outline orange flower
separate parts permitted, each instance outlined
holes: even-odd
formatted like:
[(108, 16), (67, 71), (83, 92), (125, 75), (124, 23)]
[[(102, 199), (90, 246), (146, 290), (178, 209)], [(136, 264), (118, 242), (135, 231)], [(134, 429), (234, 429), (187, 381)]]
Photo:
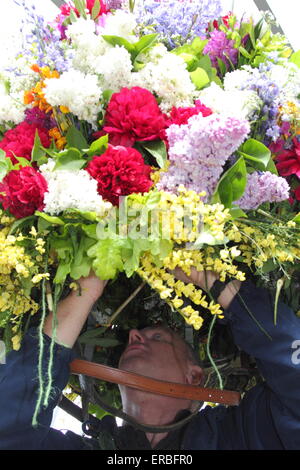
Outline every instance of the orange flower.
[(40, 67), (36, 64), (31, 66), (32, 70), (40, 75), (41, 79), (31, 90), (25, 92), (24, 97), (24, 104), (32, 104), (33, 107), (38, 107), (42, 111), (47, 113), (52, 110), (52, 106), (46, 101), (44, 93), (45, 84), (44, 81), (47, 78), (59, 78), (60, 74), (56, 70), (52, 71), (48, 66)]

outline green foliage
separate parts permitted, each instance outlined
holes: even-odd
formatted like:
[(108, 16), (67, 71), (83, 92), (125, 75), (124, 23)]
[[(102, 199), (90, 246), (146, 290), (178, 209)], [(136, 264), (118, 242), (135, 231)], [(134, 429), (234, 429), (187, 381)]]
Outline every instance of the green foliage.
[(234, 165), (225, 172), (219, 181), (218, 185), (215, 192), (213, 196), (213, 201), (220, 201), (227, 208), (231, 208), (233, 202), (238, 200), (243, 194), (245, 190), (247, 181), (247, 173), (245, 161), (243, 157), (240, 157)]
[(6, 153), (1, 149), (0, 150), (0, 183), (6, 175), (13, 169), (13, 165), (11, 161), (11, 159), (6, 157)]
[(295, 52), (291, 55), (290, 59), (290, 63), (291, 62), (295, 64), (300, 68), (300, 50)]
[(73, 125), (69, 127), (66, 135), (67, 145), (68, 148), (73, 148), (71, 147), (81, 150), (88, 148), (88, 144), (82, 133)]
[(245, 142), (241, 148), (238, 153), (243, 156), (252, 167), (258, 170), (263, 171), (267, 171), (268, 165), (271, 169), (271, 163), (270, 165), (271, 157), (271, 152), (265, 145), (258, 141), (254, 139), (250, 139)]
[(101, 9), (101, 7), (100, 0), (95, 0), (94, 5), (92, 9), (92, 14), (91, 16), (93, 20), (95, 20), (99, 14)]
[(47, 158), (44, 150), (42, 146), (40, 138), (37, 130), (36, 129), (34, 144), (31, 155), (31, 160), (32, 162), (36, 162), (38, 166), (40, 166), (45, 163), (47, 163)]
[(200, 90), (207, 86), (210, 82), (210, 79), (207, 73), (203, 68), (199, 67), (197, 67), (197, 69), (189, 73), (192, 81), (196, 87), (197, 90)]
[(86, 152), (88, 156), (100, 155), (105, 152), (108, 146), (108, 135), (106, 135), (99, 138), (90, 145), (90, 147), (87, 152)]
[(140, 54), (146, 52), (157, 42), (158, 34), (149, 34), (142, 37), (138, 42), (132, 43), (123, 38), (118, 36), (108, 35), (104, 35), (102, 36), (107, 42), (113, 46), (123, 46), (130, 54), (134, 66)]
[(139, 142), (139, 145), (153, 156), (156, 160), (156, 161), (160, 168), (165, 168), (166, 163), (168, 158), (167, 155), (167, 151), (165, 143), (161, 140), (154, 140), (156, 141), (144, 142)]
[(69, 170), (79, 170), (83, 168), (86, 164), (87, 163), (86, 159), (83, 158), (83, 154), (76, 148), (67, 148), (67, 149), (57, 154), (55, 168), (54, 166), (54, 170), (60, 169)]

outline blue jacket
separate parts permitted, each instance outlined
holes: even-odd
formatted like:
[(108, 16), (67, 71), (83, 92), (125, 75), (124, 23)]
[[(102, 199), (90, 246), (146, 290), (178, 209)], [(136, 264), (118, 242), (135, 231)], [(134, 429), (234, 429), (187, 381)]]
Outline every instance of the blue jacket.
[[(225, 314), (230, 323), (236, 344), (246, 352), (255, 357), (265, 382), (253, 388), (247, 393), (239, 406), (233, 407), (206, 407), (186, 427), (182, 443), (182, 449), (189, 450), (215, 449), (219, 450), (232, 449), (300, 449), (300, 346), (300, 325), (300, 321), (288, 307), (279, 302), (277, 324), (274, 325), (273, 306), (267, 291), (255, 287), (246, 281), (241, 288), (240, 293), (249, 310), (253, 313), (260, 324), (272, 338), (272, 341), (259, 329), (237, 296)], [(56, 344), (53, 370), (54, 388), (49, 406), (39, 414), (39, 427), (33, 429), (31, 422), (36, 403), (38, 386), (37, 373), (38, 350), (36, 330), (30, 330), (25, 338), (21, 349), (8, 354), (6, 364), (0, 365), (0, 449), (87, 449), (86, 444), (83, 438), (71, 432), (65, 434), (51, 428), (52, 413), (68, 380), (69, 374), (69, 363), (75, 357), (72, 350)], [(50, 343), (49, 337), (45, 335), (46, 351)], [(46, 353), (44, 365), (46, 371), (47, 359)]]

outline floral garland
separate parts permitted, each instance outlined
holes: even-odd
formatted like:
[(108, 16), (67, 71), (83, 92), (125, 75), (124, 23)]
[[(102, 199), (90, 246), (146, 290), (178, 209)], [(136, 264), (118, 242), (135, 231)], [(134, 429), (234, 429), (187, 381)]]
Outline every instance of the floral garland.
[[(102, 279), (115, 279), (121, 271), (129, 277), (137, 273), (197, 330), (204, 322), (196, 306), (206, 309), (214, 316), (223, 316), (220, 306), (199, 289), (176, 280), (170, 272), (178, 265), (189, 275), (190, 266), (219, 273), (220, 279), (246, 279), (249, 269), (262, 280), (273, 271), (285, 287), (298, 282), (300, 253), (299, 234), (300, 167), (299, 162), (300, 64), (299, 53), (292, 54), (285, 37), (272, 33), (266, 18), (255, 24), (251, 18), (239, 20), (231, 13), (222, 18), (220, 1), (175, 2), (146, 0), (127, 5), (106, 4), (101, 0), (76, 0), (62, 6), (59, 15), (50, 23), (20, 1), (25, 11), (28, 28), (24, 51), (17, 55), (12, 68), (3, 63), (0, 74), (0, 203), (2, 208), (0, 237), (3, 248), (0, 258), (0, 327), (11, 333), (5, 336), (15, 350), (19, 348), (27, 317), (39, 309), (32, 296), (34, 288), (47, 282), (62, 289), (66, 281), (71, 285), (93, 269)], [(193, 303), (185, 306), (186, 297)]]

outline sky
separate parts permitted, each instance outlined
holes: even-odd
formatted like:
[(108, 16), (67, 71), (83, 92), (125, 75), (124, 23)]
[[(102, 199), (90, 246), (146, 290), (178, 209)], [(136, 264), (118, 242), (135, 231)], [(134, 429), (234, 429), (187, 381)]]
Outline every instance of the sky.
[[(1, 58), (3, 61), (3, 54), (7, 53), (7, 59), (10, 60), (13, 55), (13, 50), (20, 50), (20, 39), (19, 37), (23, 13), (22, 9), (15, 4), (13, 0), (1, 0), (0, 30)], [(280, 23), (287, 37), (295, 50), (300, 49), (300, 37), (298, 29), (298, 25), (300, 16), (300, 0), (268, 0), (270, 6)], [(259, 17), (259, 12), (253, 0), (222, 0), (224, 15), (229, 11), (234, 11), (239, 16), (245, 13), (249, 16), (253, 15), (255, 19)], [(81, 435), (81, 426), (79, 422), (66, 413), (56, 407), (52, 424), (56, 429), (69, 429)], [(51, 20), (56, 16), (58, 9), (50, 0), (26, 0), (26, 3), (35, 3), (37, 11), (46, 16)]]

